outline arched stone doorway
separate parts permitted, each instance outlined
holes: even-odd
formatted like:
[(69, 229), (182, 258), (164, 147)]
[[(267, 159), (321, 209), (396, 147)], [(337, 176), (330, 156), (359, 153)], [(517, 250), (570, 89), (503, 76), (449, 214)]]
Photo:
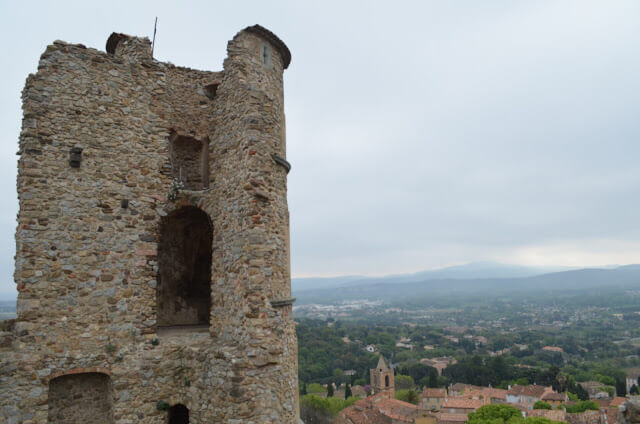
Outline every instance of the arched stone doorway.
[(179, 326), (209, 325), (211, 289), (211, 272), (213, 229), (208, 215), (196, 207), (187, 206), (171, 213), (161, 221), (158, 252), (157, 317), (158, 327)]
[(168, 419), (168, 424), (189, 424), (189, 411), (187, 407), (182, 404), (177, 404), (169, 408)]
[(53, 424), (86, 423), (92, 422), (109, 424), (113, 422), (113, 404), (111, 380), (108, 375), (100, 373), (79, 373), (77, 374), (65, 375), (52, 379), (49, 384), (48, 411), (48, 423)]

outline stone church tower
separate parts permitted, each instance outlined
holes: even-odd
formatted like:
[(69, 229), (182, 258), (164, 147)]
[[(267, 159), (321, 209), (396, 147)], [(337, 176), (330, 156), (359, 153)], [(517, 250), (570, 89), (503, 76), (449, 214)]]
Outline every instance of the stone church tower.
[(382, 355), (380, 355), (378, 363), (375, 369), (370, 369), (370, 380), (373, 394), (377, 394), (383, 392), (387, 392), (392, 399), (394, 396), (394, 372), (392, 368), (388, 366)]
[(289, 221), (286, 193), (289, 164), (286, 160), (283, 73), (292, 58), (286, 45), (271, 32), (257, 25), (241, 30), (228, 44), (222, 72), (192, 70), (153, 60), (149, 40), (115, 33), (107, 40), (106, 52), (56, 41), (41, 56), (37, 73), (29, 76), (23, 94), (24, 119), (20, 136), (18, 187), (19, 203), (15, 280), (18, 288), (17, 319), (0, 330), (12, 337), (0, 339), (0, 423), (35, 423), (298, 423), (297, 349), (290, 288)]

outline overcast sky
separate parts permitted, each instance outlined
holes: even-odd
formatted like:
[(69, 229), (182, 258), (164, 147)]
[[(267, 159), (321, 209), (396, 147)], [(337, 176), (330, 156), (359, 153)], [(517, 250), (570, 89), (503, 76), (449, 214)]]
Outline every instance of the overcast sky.
[(60, 39), (102, 49), (111, 31), (151, 37), (154, 17), (159, 16), (155, 58), (179, 65), (220, 71), (228, 40), (241, 28), (258, 23), (274, 31), (292, 50), (292, 64), (285, 74), (288, 156), (294, 167), (289, 175), (293, 275), (297, 277), (351, 274), (372, 275), (408, 272), (479, 260), (535, 265), (591, 266), (640, 262), (640, 1), (418, 1), (412, 2), (338, 1), (304, 2), (183, 1), (110, 1), (99, 2), (0, 2), (1, 67), (0, 74), (0, 191), (3, 201), (0, 218), (0, 292), (14, 296), (12, 276), (17, 205), (15, 184), (17, 143), (21, 124), (20, 93), (28, 73), (36, 71), (38, 59), (48, 43)]

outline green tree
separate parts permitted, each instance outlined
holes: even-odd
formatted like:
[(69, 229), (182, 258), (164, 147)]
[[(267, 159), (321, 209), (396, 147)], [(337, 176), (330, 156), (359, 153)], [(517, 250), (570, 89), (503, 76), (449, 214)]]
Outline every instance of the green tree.
[(579, 384), (576, 384), (575, 388), (575, 392), (579, 399), (584, 401), (589, 400), (589, 395), (587, 391)]
[(625, 379), (617, 379), (616, 382), (615, 386), (617, 395), (622, 397), (626, 396), (627, 393), (626, 388), (626, 383)]
[(303, 421), (307, 424), (333, 424), (336, 414), (341, 410), (351, 405), (357, 401), (357, 398), (352, 397), (346, 400), (333, 397), (325, 399), (315, 395), (307, 395), (300, 398), (300, 414)]
[(630, 392), (628, 392), (632, 395), (640, 395), (640, 391), (639, 387), (635, 384), (630, 388)]
[(549, 403), (542, 401), (538, 401), (534, 403), (533, 408), (534, 409), (542, 409), (551, 410), (552, 408), (552, 407)]
[(395, 383), (395, 388), (400, 390), (407, 389), (413, 389), (415, 385), (412, 377), (405, 375), (396, 375), (394, 379)]
[(538, 417), (523, 418), (521, 412), (514, 407), (507, 405), (490, 404), (483, 406), (474, 412), (468, 414), (468, 424), (560, 424), (560, 422), (550, 420)]
[(326, 392), (325, 391), (325, 389), (321, 384), (317, 383), (310, 383), (306, 388), (309, 394), (320, 393)]
[(334, 369), (332, 373), (333, 380), (337, 383), (335, 384), (340, 384), (344, 382), (345, 381), (344, 377), (344, 373), (342, 369)]
[(528, 417), (520, 422), (527, 424), (565, 424), (562, 422), (555, 421), (540, 417)]
[(404, 389), (400, 390), (396, 390), (395, 393), (395, 398), (406, 402), (414, 404), (418, 404), (419, 399), (419, 395), (418, 394), (415, 390), (411, 389)]
[(300, 400), (300, 415), (302, 420), (307, 424), (331, 424), (334, 419), (334, 415), (330, 409), (329, 403), (327, 400), (314, 395), (305, 395)]
[(566, 405), (565, 408), (568, 413), (581, 413), (587, 410), (593, 410), (598, 411), (600, 408), (598, 404), (593, 401), (588, 400), (584, 400), (572, 405)]
[(353, 396), (351, 388), (349, 384), (347, 384), (345, 390), (345, 399), (347, 399)]
[(301, 395), (303, 395), (303, 396), (307, 394), (307, 388), (306, 383), (303, 383), (303, 385), (301, 391)]
[(436, 369), (431, 369), (434, 371), (429, 373), (427, 385), (430, 388), (434, 388), (438, 387), (438, 375)]
[(616, 379), (610, 376), (600, 375), (599, 374), (595, 376), (596, 380), (606, 385), (613, 386), (615, 386), (616, 382)]
[(327, 397), (333, 397), (334, 393), (333, 383), (330, 381), (327, 386)]
[(508, 405), (491, 404), (489, 405), (485, 405), (481, 407), (474, 412), (468, 414), (468, 424), (485, 424), (489, 423), (494, 424), (500, 424), (508, 422), (514, 418), (521, 418), (522, 416), (521, 412), (515, 407)]

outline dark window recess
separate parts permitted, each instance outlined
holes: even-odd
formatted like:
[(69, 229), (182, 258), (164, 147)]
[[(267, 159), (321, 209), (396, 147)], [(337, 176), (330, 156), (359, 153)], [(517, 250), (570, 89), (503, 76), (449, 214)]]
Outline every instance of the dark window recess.
[(79, 168), (81, 163), (82, 153), (83, 149), (79, 147), (74, 147), (70, 149), (69, 156), (69, 164), (70, 166), (75, 168)]
[(215, 82), (205, 86), (204, 89), (205, 94), (211, 101), (215, 98), (219, 84), (221, 84), (219, 82)]
[(189, 424), (189, 411), (187, 407), (181, 404), (173, 405), (169, 410), (169, 424)]
[(158, 247), (157, 322), (158, 327), (178, 326), (209, 325), (211, 289), (211, 275), (213, 230), (208, 215), (196, 207), (188, 206), (171, 213), (160, 222), (160, 239)]
[(268, 44), (264, 44), (263, 43), (261, 51), (262, 50), (261, 54), (263, 65), (267, 66), (270, 65), (271, 61), (271, 51), (267, 45)]
[(208, 187), (208, 139), (200, 140), (193, 137), (179, 135), (174, 133), (170, 137), (170, 149), (172, 173), (172, 178), (181, 180), (184, 184), (186, 190), (201, 190)]

